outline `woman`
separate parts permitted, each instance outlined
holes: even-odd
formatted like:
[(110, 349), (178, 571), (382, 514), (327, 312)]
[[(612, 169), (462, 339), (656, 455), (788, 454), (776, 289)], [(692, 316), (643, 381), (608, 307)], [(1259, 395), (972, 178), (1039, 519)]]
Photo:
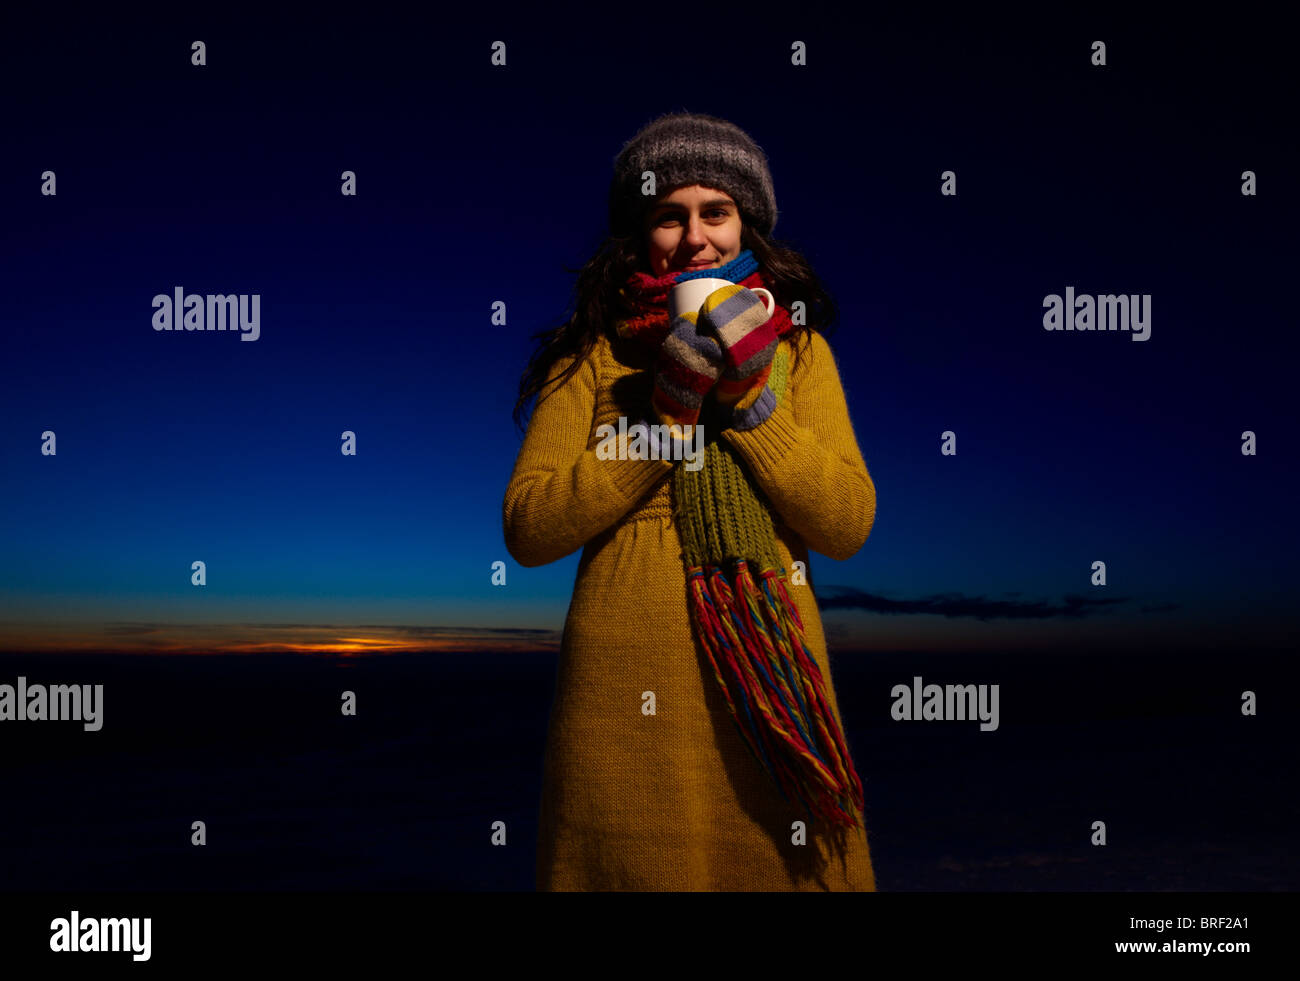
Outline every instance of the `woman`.
[[(546, 335), (521, 382), (515, 419), (532, 396), (539, 395), (504, 499), (506, 547), (521, 566), (542, 566), (584, 547), (565, 627), (547, 743), (536, 880), (541, 890), (873, 890), (875, 885), (865, 830), (861, 783), (844, 739), (811, 580), (804, 580), (809, 547), (840, 560), (862, 547), (874, 521), (875, 489), (856, 443), (831, 350), (816, 328), (834, 318), (834, 306), (802, 257), (769, 241), (777, 210), (766, 158), (741, 129), (715, 117), (686, 113), (663, 116), (644, 127), (618, 154), (610, 195), (610, 237), (579, 275), (574, 316)], [(702, 307), (668, 319), (669, 289), (702, 276), (735, 283), (708, 293)], [(611, 455), (600, 444), (622, 419), (624, 432), (640, 423), (655, 427), (650, 439)], [(696, 425), (704, 427), (703, 466), (684, 460), (680, 451)], [(756, 288), (762, 285), (777, 301), (770, 317)]]

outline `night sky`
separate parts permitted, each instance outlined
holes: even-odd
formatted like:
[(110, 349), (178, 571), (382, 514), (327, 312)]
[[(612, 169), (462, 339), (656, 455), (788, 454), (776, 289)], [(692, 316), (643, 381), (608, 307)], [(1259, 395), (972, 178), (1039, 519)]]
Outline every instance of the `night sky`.
[[(580, 556), (524, 570), (504, 549), (501, 504), (521, 439), (510, 414), (535, 333), (564, 319), (575, 270), (601, 243), (613, 156), (643, 123), (666, 111), (707, 112), (737, 122), (768, 152), (780, 212), (774, 235), (806, 254), (841, 308), (831, 335), (859, 445), (878, 491), (876, 524), (863, 550), (843, 563), (816, 554), (813, 571), (833, 650), (980, 650), (1111, 647), (1230, 649), (1278, 644), (1291, 619), (1297, 582), (1294, 87), (1279, 40), (1153, 34), (1086, 20), (982, 38), (951, 26), (853, 31), (818, 17), (754, 20), (716, 36), (704, 28), (568, 30), (562, 22), (468, 15), (386, 35), (312, 24), (260, 30), (174, 17), (148, 29), (68, 24), (36, 35), (11, 30), (1, 77), (9, 97), (0, 170), (4, 302), (0, 392), (0, 649), (65, 651), (388, 650), (555, 647)], [(1044, 296), (1074, 292), (1151, 294), (1151, 337), (1043, 330)], [(186, 293), (260, 294), (260, 334), (154, 331), (153, 296)], [(791, 40), (807, 42), (807, 67), (790, 65)], [(1093, 40), (1108, 42), (1106, 67), (1089, 64)], [(190, 65), (192, 40), (207, 42), (207, 66)], [(356, 172), (356, 197), (338, 193), (343, 170)], [(940, 173), (952, 169), (958, 195), (940, 196)], [(190, 585), (193, 561), (207, 563), (207, 586)], [(490, 64), (494, 40), (506, 42), (507, 66)], [(1255, 171), (1258, 194), (1242, 196), (1242, 171)], [(340, 454), (342, 432), (356, 433), (357, 456)], [(1096, 560), (1107, 563), (1107, 586), (1089, 584)], [(941, 455), (941, 433), (956, 433), (957, 456)], [(491, 585), (493, 562), (506, 562), (507, 586)], [(57, 196), (40, 194), (44, 171), (56, 173)], [(57, 456), (41, 454), (44, 431), (57, 433)], [(1257, 455), (1242, 455), (1242, 432), (1255, 433)], [(491, 323), (495, 301), (506, 303), (507, 325)]]

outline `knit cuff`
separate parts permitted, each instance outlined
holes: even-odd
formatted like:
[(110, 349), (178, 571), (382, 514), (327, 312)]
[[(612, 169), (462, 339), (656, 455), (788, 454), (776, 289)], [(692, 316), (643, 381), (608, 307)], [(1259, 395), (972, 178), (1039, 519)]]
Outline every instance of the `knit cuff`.
[[(673, 462), (697, 460), (704, 449), (704, 427), (702, 421), (687, 425), (663, 423), (656, 423), (650, 418), (642, 420), (641, 424), (648, 428), (647, 441), (650, 447), (650, 456), (656, 459)], [(698, 469), (689, 465), (687, 469)]]
[[(662, 440), (659, 431), (664, 424), (656, 422), (652, 415), (638, 421), (629, 427), (625, 458), (602, 461), (617, 492), (627, 500), (637, 500), (673, 469), (675, 462), (685, 458), (690, 447), (690, 440), (684, 441), (668, 432)], [(631, 456), (632, 432), (637, 427), (646, 427), (646, 453), (640, 458)]]
[(732, 418), (732, 428), (741, 431), (746, 431), (754, 429), (770, 418), (777, 406), (777, 397), (769, 385), (764, 385), (759, 397), (749, 406), (734, 410)]
[(722, 435), (738, 448), (745, 449), (766, 471), (777, 471), (782, 461), (802, 443), (801, 432), (794, 423), (791, 409), (777, 402), (768, 388), (756, 405), (756, 409), (766, 406), (766, 415), (751, 427), (736, 426), (723, 431)]

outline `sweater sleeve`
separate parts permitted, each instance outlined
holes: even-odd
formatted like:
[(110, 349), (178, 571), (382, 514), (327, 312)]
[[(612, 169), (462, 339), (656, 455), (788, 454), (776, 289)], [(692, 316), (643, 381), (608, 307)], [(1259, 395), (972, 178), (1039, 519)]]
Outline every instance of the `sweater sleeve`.
[[(521, 566), (535, 567), (563, 558), (620, 520), (674, 465), (669, 459), (599, 459), (594, 438), (594, 415), (598, 376), (595, 350), (572, 376), (557, 388), (549, 383), (533, 412), (506, 491), (503, 507), (505, 547)], [(549, 378), (555, 379), (573, 360), (568, 357), (556, 365)]]
[(874, 523), (876, 501), (875, 488), (854, 436), (838, 371), (830, 347), (820, 333), (812, 332), (810, 346), (804, 350), (798, 372), (792, 371), (785, 395), (765, 421), (750, 430), (725, 429), (722, 434), (743, 457), (784, 523), (797, 533), (809, 547), (836, 560), (848, 559), (863, 546)]

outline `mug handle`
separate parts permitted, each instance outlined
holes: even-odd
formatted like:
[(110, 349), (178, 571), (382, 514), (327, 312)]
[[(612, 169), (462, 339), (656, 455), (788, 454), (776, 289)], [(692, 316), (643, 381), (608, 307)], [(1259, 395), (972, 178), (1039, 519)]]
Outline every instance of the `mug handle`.
[(775, 302), (773, 294), (767, 289), (760, 287), (751, 287), (751, 292), (757, 293), (764, 297), (764, 303), (766, 311), (769, 316), (773, 313), (775, 306)]

